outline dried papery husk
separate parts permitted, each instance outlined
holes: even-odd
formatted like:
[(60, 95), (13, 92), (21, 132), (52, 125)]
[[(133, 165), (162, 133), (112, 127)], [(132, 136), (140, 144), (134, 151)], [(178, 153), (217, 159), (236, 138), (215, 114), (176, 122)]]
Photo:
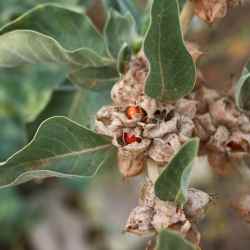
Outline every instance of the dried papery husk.
[(157, 104), (156, 100), (145, 95), (141, 96), (140, 96), (137, 101), (137, 105), (139, 105), (146, 113), (147, 118), (151, 119), (152, 118), (154, 117), (154, 113), (155, 113), (158, 107)]
[(249, 152), (250, 146), (250, 134), (247, 134), (240, 131), (234, 131), (231, 136), (230, 136), (226, 142), (226, 145), (229, 151), (232, 152), (239, 152), (245, 153)]
[(193, 119), (195, 116), (197, 112), (197, 106), (198, 102), (194, 100), (190, 100), (182, 98), (178, 102), (177, 100), (176, 107), (176, 111), (182, 114), (184, 114), (191, 119)]
[(248, 223), (250, 223), (250, 195), (249, 193), (245, 193), (237, 196), (232, 203), (232, 205), (243, 219)]
[(190, 54), (193, 59), (194, 62), (198, 62), (197, 61), (204, 53), (199, 49), (198, 45), (192, 42), (185, 42), (186, 47)]
[(148, 63), (146, 58), (144, 54), (142, 52), (140, 55), (134, 58), (131, 62), (129, 66), (129, 70), (128, 71), (119, 82), (114, 85), (111, 91), (111, 97), (115, 105), (122, 106), (137, 105), (135, 104), (139, 101), (137, 100), (144, 95), (144, 90), (145, 82), (148, 72)]
[(134, 208), (132, 212), (130, 214), (124, 230), (126, 232), (132, 233), (141, 236), (147, 236), (154, 233), (155, 232), (153, 227), (151, 223), (153, 215), (153, 211), (154, 212), (152, 208), (145, 206), (139, 206), (135, 208)]
[(206, 211), (211, 200), (210, 196), (206, 193), (200, 190), (194, 188), (190, 188), (188, 191), (188, 200), (184, 208), (185, 215), (192, 221), (197, 221), (203, 219), (205, 215)]
[[(192, 224), (188, 231), (184, 234), (183, 232), (183, 235), (184, 237), (191, 242), (196, 246), (199, 246), (201, 241), (201, 235), (196, 226), (197, 225)], [(182, 223), (178, 223), (178, 224), (173, 225), (170, 227), (171, 229), (176, 231), (179, 232), (183, 231), (182, 229), (184, 225), (185, 228), (185, 224), (183, 225)]]
[(190, 98), (197, 101), (197, 112), (198, 114), (202, 114), (206, 112), (208, 112), (208, 105), (212, 103), (219, 99), (220, 97), (219, 93), (215, 90), (207, 88), (202, 84), (200, 84), (192, 95), (190, 95)]
[(182, 209), (178, 209), (175, 203), (171, 202), (165, 202), (158, 199), (156, 199), (154, 209), (154, 215), (152, 220), (152, 224), (157, 232), (159, 232), (163, 229), (169, 228), (172, 225), (179, 223), (183, 223), (187, 221), (186, 217)]
[(211, 103), (209, 107), (209, 111), (213, 119), (215, 124), (225, 125), (227, 127), (234, 128), (238, 126), (239, 122), (238, 118), (240, 117), (240, 114), (232, 100), (230, 100), (227, 98), (221, 98), (215, 102)]
[(207, 145), (207, 147), (215, 152), (225, 152), (226, 150), (226, 143), (229, 139), (230, 135), (230, 131), (224, 126), (219, 126), (216, 131), (214, 135), (211, 136), (209, 141)]
[(116, 115), (119, 112), (117, 107), (113, 106), (104, 106), (98, 111), (96, 115), (95, 126), (96, 132), (104, 135), (112, 137), (116, 136), (118, 137), (122, 135), (122, 132), (123, 124), (120, 119), (117, 118)]
[(195, 11), (196, 15), (197, 15), (206, 22), (208, 23), (212, 23), (217, 19), (225, 17), (229, 10), (241, 4), (243, 0), (193, 0), (195, 4)]
[(142, 206), (152, 207), (153, 208), (155, 204), (155, 198), (154, 187), (154, 183), (148, 178), (146, 178), (146, 182), (143, 185), (140, 191), (139, 201), (139, 205)]
[(154, 124), (147, 124), (144, 129), (143, 133), (143, 137), (148, 138), (154, 139), (155, 138), (161, 138), (167, 134), (177, 132), (177, 124), (178, 118), (174, 117), (174, 118), (166, 122), (164, 121)]
[(190, 139), (191, 136), (192, 138), (195, 129), (195, 125), (193, 121), (188, 116), (182, 115), (179, 120), (178, 123), (179, 131), (178, 135), (179, 134), (181, 142), (184, 143)]
[(215, 19), (222, 18), (226, 15), (227, 11), (227, 0), (194, 0), (195, 4), (195, 12), (200, 18), (209, 23), (215, 22), (214, 21)]
[(136, 153), (119, 148), (118, 151), (118, 166), (121, 173), (124, 177), (132, 177), (138, 175), (143, 171), (145, 167), (145, 163), (146, 159), (144, 152), (140, 153)]
[(210, 135), (212, 134), (216, 131), (216, 127), (214, 126), (212, 118), (210, 114), (208, 113), (204, 113), (206, 114), (198, 115), (196, 116), (195, 119), (207, 132), (209, 136)]
[(234, 163), (227, 153), (218, 152), (214, 151), (207, 151), (208, 161), (211, 167), (212, 167), (216, 174), (220, 175), (221, 176), (227, 176), (231, 175), (236, 172), (235, 171), (234, 167)]
[(170, 134), (162, 138), (163, 139), (159, 138), (154, 139), (152, 144), (148, 152), (149, 157), (161, 165), (168, 163), (174, 154), (180, 149), (181, 145), (179, 138), (177, 134)]

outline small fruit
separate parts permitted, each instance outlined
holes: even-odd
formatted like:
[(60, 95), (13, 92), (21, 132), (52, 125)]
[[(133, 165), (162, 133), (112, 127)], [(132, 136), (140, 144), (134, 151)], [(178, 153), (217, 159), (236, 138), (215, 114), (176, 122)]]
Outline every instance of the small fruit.
[(141, 138), (136, 136), (132, 134), (126, 133), (124, 133), (123, 136), (123, 140), (125, 144), (131, 144), (135, 142), (141, 143), (139, 142), (141, 142)]
[(128, 118), (131, 119), (132, 119), (141, 114), (142, 116), (143, 112), (143, 111), (140, 107), (136, 106), (132, 106), (128, 107), (128, 108), (126, 112)]

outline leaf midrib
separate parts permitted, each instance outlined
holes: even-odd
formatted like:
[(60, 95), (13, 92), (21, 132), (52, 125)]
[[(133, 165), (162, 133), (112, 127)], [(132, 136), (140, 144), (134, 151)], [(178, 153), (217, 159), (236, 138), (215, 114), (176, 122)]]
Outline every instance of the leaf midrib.
[[(36, 160), (27, 161), (21, 162), (17, 164), (9, 164), (11, 165), (20, 166), (18, 165), (32, 164), (39, 163), (40, 167), (42, 165), (51, 163), (51, 162), (59, 160), (65, 158), (74, 156), (78, 156), (98, 151), (104, 149), (106, 149), (113, 146), (110, 144), (104, 144), (106, 145), (99, 146), (92, 148), (85, 149), (83, 150), (75, 151), (68, 153), (58, 155), (50, 157), (40, 159)], [(9, 162), (8, 161), (4, 163), (3, 164), (2, 166), (7, 165), (8, 165)], [(1, 167), (1, 163), (0, 166)], [(11, 159), (10, 160), (11, 162)]]

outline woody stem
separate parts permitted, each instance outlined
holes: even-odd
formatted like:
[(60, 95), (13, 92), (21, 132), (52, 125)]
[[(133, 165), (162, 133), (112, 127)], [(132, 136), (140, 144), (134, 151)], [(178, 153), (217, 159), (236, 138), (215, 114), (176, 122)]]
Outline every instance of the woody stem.
[(147, 173), (150, 180), (154, 183), (155, 183), (158, 178), (160, 174), (159, 169), (159, 165), (158, 167), (157, 163), (152, 160), (148, 159), (147, 162)]
[(194, 4), (192, 0), (187, 0), (181, 12), (180, 17), (180, 23), (183, 35), (183, 37), (185, 36), (189, 28), (189, 27), (194, 15)]

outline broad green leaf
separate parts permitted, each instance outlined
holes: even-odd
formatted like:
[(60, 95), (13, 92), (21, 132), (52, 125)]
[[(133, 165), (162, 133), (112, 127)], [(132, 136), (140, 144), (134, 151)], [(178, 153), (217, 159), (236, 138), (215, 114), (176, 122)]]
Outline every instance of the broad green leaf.
[(236, 89), (235, 98), (237, 106), (242, 110), (246, 111), (250, 111), (250, 62), (245, 69), (243, 71), (242, 75), (236, 84)]
[(18, 150), (25, 144), (26, 140), (26, 135), (24, 127), (24, 125), (20, 119), (19, 119), (14, 116), (4, 116), (0, 115), (0, 142), (1, 140), (0, 147), (0, 161), (2, 161), (6, 159), (10, 154), (12, 154)]
[(95, 65), (103, 63), (102, 58), (92, 51), (88, 49), (84, 48), (72, 51), (67, 50), (62, 47), (57, 41), (52, 38), (41, 33), (36, 32), (29, 30), (17, 30), (4, 34), (0, 36), (0, 67), (14, 67), (25, 64), (31, 64), (54, 63), (62, 65), (83, 66)]
[(108, 64), (110, 65), (99, 66), (77, 67), (76, 67), (70, 72), (69, 79), (74, 83), (82, 87), (95, 90), (97, 91), (104, 90), (113, 85), (119, 78), (118, 70), (117, 69), (115, 65), (116, 64)]
[(34, 178), (59, 177), (67, 177), (71, 178), (76, 177), (92, 177), (104, 163), (107, 160), (112, 149), (110, 142), (105, 138), (95, 133), (64, 117), (53, 117), (43, 122), (32, 140), (28, 145), (8, 159), (7, 161), (0, 164), (0, 185), (4, 187), (11, 186), (26, 182)]
[(5, 189), (0, 191), (0, 200), (2, 201), (0, 204), (0, 226), (5, 229), (1, 231), (0, 238), (1, 243), (12, 245), (11, 243), (16, 242), (17, 238), (21, 236), (25, 231), (29, 229), (31, 225), (34, 221), (35, 215), (34, 211), (26, 201), (17, 193), (15, 189)]
[(187, 199), (187, 190), (189, 183), (189, 178), (191, 173), (193, 160), (197, 156), (199, 143), (198, 139), (192, 139), (184, 144), (181, 148), (176, 154), (161, 174), (157, 180), (155, 186), (155, 192), (158, 197), (162, 200), (167, 201), (174, 201), (182, 207), (185, 203)]
[(66, 116), (85, 127), (86, 127), (94, 131), (95, 127), (95, 117), (97, 112), (102, 106), (106, 105), (110, 105), (112, 102), (110, 95), (110, 88), (104, 91), (100, 92), (93, 91), (88, 89), (74, 90), (67, 85), (62, 87), (53, 93), (52, 97), (48, 105), (35, 121), (28, 126), (29, 138), (32, 138), (40, 123), (46, 119), (53, 116)]
[(166, 1), (158, 0), (154, 0), (151, 11), (151, 24), (146, 36), (144, 47), (145, 52), (150, 64), (150, 74), (147, 80), (146, 87), (145, 89), (147, 94), (152, 97), (162, 101), (171, 101), (176, 100), (188, 94), (193, 89), (195, 80), (195, 66), (191, 56), (188, 52), (184, 44), (180, 27), (179, 14), (179, 7), (176, 0), (170, 0)]
[(44, 64), (53, 63), (60, 66), (62, 72), (57, 76), (65, 77), (69, 73), (69, 78), (84, 87), (93, 88), (99, 88), (95, 85), (105, 83), (107, 79), (113, 79), (118, 77), (118, 73), (113, 62), (101, 57), (91, 50), (84, 48), (72, 51), (66, 50), (54, 39), (40, 33), (28, 30), (18, 30), (3, 34), (0, 38), (0, 67), (16, 67), (20, 65), (27, 64), (33, 65), (36, 64)]
[[(140, 31), (142, 30), (143, 23), (145, 15), (145, 8), (142, 8), (142, 6), (139, 7), (139, 1), (132, 0), (134, 1), (128, 0), (105, 0), (107, 7), (112, 8), (119, 12), (123, 15), (125, 15), (129, 13), (132, 15), (137, 25), (137, 30)], [(145, 3), (149, 1), (144, 1), (144, 5), (148, 5)], [(142, 5), (141, 2), (140, 5)]]
[(115, 10), (111, 10), (109, 14), (108, 20), (105, 29), (105, 37), (107, 46), (109, 50), (109, 51), (114, 58), (118, 57), (119, 52), (123, 45), (125, 43), (131, 46), (134, 40), (136, 40), (137, 36), (135, 24), (133, 19), (131, 15), (128, 13), (124, 16), (123, 16)]
[(63, 47), (68, 50), (75, 50), (81, 48), (86, 48), (94, 50), (97, 53), (101, 55), (106, 55), (106, 49), (104, 43), (104, 39), (101, 34), (98, 33), (89, 18), (82, 11), (70, 9), (59, 5), (53, 4), (48, 3), (48, 4), (39, 5), (26, 13), (15, 20), (6, 25), (0, 30), (0, 35), (14, 30), (32, 30), (43, 34), (51, 37), (58, 41), (61, 45)]
[(195, 246), (190, 242), (186, 240), (183, 236), (176, 232), (171, 230), (164, 230), (162, 231), (161, 231), (158, 237), (157, 243), (156, 250), (200, 250), (199, 248)]
[(14, 110), (21, 117), (23, 121), (33, 121), (37, 116), (44, 108), (47, 104), (50, 99), (52, 91), (59, 86), (61, 82), (65, 79), (66, 73), (63, 67), (59, 67), (56, 65), (47, 64), (49, 65), (36, 65), (28, 66), (26, 65), (21, 67), (0, 69), (0, 103), (2, 111), (9, 113), (9, 111)]

